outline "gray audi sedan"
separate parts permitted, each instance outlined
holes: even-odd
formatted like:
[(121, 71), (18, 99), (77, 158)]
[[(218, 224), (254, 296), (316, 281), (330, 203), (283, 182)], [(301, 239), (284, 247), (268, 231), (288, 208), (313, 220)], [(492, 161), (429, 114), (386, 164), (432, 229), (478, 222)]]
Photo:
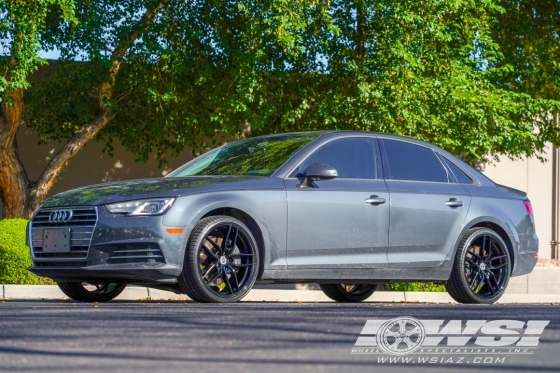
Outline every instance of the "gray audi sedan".
[(201, 302), (231, 302), (241, 300), (256, 283), (318, 283), (327, 296), (338, 302), (358, 302), (369, 298), (379, 284), (395, 282), (430, 281), (445, 284), (450, 295), (460, 303), (493, 303), (504, 294), (510, 277), (530, 273), (537, 262), (538, 245), (531, 203), (523, 192), (497, 184), (451, 154), (433, 145), (408, 138), (365, 132), (309, 132), (280, 134), (246, 139), (221, 146), (195, 159), (162, 178), (115, 182), (79, 188), (51, 196), (35, 213), (28, 227), (28, 240), (33, 262), (30, 272), (54, 279), (65, 294), (77, 301), (101, 302), (114, 299), (128, 284), (175, 291)]

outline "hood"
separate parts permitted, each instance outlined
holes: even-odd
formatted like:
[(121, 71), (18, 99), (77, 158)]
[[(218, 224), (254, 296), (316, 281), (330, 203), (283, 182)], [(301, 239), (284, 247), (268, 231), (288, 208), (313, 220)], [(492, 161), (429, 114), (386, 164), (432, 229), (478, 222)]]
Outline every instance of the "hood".
[(257, 176), (196, 176), (192, 177), (175, 177), (144, 179), (106, 183), (78, 188), (57, 194), (49, 198), (43, 203), (42, 207), (76, 206), (85, 205), (99, 205), (139, 199), (167, 197), (177, 197), (189, 194), (226, 190), (255, 189), (270, 189), (279, 187), (273, 178)]

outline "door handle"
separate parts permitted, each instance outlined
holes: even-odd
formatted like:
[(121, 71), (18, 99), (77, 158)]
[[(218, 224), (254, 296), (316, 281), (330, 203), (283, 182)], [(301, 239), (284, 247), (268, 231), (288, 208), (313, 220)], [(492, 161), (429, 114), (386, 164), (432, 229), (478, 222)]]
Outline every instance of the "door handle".
[(386, 202), (386, 199), (380, 197), (376, 195), (373, 195), (371, 196), (365, 200), (366, 203), (371, 204), (382, 204)]
[(459, 207), (463, 206), (463, 202), (461, 201), (459, 201), (455, 198), (450, 198), (449, 200), (445, 202), (445, 205), (451, 207)]

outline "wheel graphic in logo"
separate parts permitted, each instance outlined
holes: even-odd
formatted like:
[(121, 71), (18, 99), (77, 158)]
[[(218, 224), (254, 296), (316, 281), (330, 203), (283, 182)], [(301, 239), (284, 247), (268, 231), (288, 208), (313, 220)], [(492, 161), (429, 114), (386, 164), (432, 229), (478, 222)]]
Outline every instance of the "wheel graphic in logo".
[(413, 352), (420, 348), (425, 338), (425, 331), (424, 327), (420, 321), (411, 317), (398, 317), (385, 322), (379, 329), (376, 336), (377, 345), (379, 349), (386, 353), (396, 355), (405, 355)]

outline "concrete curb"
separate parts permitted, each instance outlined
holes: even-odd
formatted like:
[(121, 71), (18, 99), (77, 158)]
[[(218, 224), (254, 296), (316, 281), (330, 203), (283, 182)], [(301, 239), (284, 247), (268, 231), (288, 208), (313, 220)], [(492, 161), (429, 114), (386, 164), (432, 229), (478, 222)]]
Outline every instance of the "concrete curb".
[[(253, 289), (242, 301), (249, 302), (333, 302), (321, 292), (316, 290)], [(67, 298), (57, 286), (47, 285), (2, 285), (2, 299), (9, 300), (22, 300), (26, 299), (43, 300), (62, 300)], [(390, 303), (395, 302), (426, 303), (457, 303), (446, 293), (408, 292), (389, 292), (381, 291), (373, 294), (366, 302)], [(188, 296), (160, 290), (130, 286), (115, 300), (173, 300), (182, 301), (189, 300)], [(519, 294), (507, 293), (497, 303), (560, 303), (560, 294)]]

